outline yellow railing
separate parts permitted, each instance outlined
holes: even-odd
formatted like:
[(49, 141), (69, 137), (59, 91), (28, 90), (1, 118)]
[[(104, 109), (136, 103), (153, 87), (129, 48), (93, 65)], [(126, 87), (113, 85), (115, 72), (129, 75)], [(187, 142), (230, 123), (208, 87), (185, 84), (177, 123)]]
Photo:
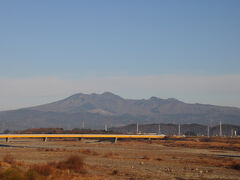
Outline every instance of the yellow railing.
[(140, 139), (138, 138), (143, 139), (147, 138), (154, 139), (160, 139), (165, 137), (165, 135), (135, 135), (117, 134), (0, 134), (0, 138), (131, 138), (136, 139), (134, 138)]

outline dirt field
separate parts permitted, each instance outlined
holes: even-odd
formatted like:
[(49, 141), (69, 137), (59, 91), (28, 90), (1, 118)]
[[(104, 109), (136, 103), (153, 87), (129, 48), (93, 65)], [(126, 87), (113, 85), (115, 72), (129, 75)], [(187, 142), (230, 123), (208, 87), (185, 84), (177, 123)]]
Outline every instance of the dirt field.
[[(172, 137), (164, 140), (157, 140), (149, 141), (145, 140), (139, 141), (140, 140), (119, 141), (115, 144), (110, 141), (86, 140), (82, 141), (70, 140), (50, 139), (46, 142), (43, 142), (39, 139), (14, 139), (7, 143), (3, 140), (0, 140), (0, 179), (11, 179), (14, 173), (19, 175), (23, 179), (117, 179), (174, 179), (178, 180), (185, 179), (219, 179), (223, 180), (240, 179), (240, 139), (234, 138), (187, 138), (177, 139)], [(65, 160), (73, 154), (76, 160), (79, 156), (81, 163), (70, 159), (67, 166)], [(73, 161), (80, 169), (75, 169), (70, 165)]]

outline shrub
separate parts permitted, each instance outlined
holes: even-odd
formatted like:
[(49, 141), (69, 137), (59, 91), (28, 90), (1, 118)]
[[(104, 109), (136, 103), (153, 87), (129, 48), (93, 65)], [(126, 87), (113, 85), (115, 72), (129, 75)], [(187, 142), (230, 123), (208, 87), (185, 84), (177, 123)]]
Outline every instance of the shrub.
[(0, 179), (3, 180), (45, 180), (46, 178), (46, 177), (39, 174), (39, 173), (32, 169), (31, 168), (27, 171), (26, 172), (16, 167), (13, 167), (9, 168), (5, 170), (0, 171)]
[(82, 157), (81, 157), (77, 155), (71, 155), (67, 160), (63, 161), (61, 161), (55, 164), (56, 168), (63, 170), (67, 169), (72, 170), (76, 172), (81, 173), (83, 174), (87, 172), (86, 169), (86, 165)]
[(120, 172), (117, 170), (113, 170), (111, 174), (114, 175), (116, 175)]
[(100, 154), (95, 151), (88, 149), (82, 149), (78, 151), (83, 154), (96, 156)]
[(19, 169), (15, 167), (14, 168), (10, 168), (4, 171), (0, 172), (0, 179), (3, 180), (24, 180), (24, 173)]
[(209, 138), (202, 138), (198, 140), (201, 142), (209, 142), (213, 141)]
[(89, 155), (93, 152), (89, 149), (82, 149), (80, 152), (87, 155)]
[(235, 162), (235, 161), (231, 163), (230, 168), (237, 170), (240, 170), (240, 162)]
[(14, 157), (10, 154), (6, 154), (3, 158), (3, 161), (10, 164), (14, 165), (16, 162)]
[(24, 178), (24, 180), (42, 180), (47, 179), (45, 177), (40, 175), (39, 173), (32, 169), (30, 169), (25, 173)]
[(151, 158), (146, 155), (145, 155), (141, 158), (145, 160), (151, 160), (149, 159)]
[(163, 160), (161, 158), (157, 158), (154, 160), (161, 161)]
[(50, 165), (46, 164), (42, 164), (44, 165), (34, 165), (29, 169), (32, 170), (44, 176), (48, 176), (53, 173), (53, 169)]

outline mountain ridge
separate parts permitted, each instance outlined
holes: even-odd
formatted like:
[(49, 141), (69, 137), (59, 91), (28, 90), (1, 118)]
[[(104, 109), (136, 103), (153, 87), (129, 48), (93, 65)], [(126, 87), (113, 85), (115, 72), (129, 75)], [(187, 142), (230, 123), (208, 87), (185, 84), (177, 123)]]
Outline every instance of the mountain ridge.
[(8, 111), (0, 111), (0, 130), (8, 128), (15, 129), (47, 127), (73, 128), (82, 126), (83, 121), (89, 128), (103, 128), (104, 124), (116, 126), (125, 125), (138, 122), (143, 124), (152, 123), (195, 123), (211, 125), (212, 124), (218, 124), (220, 120), (224, 123), (240, 125), (240, 108), (235, 107), (219, 106), (195, 103), (196, 104), (185, 103), (174, 98), (163, 99), (153, 96), (148, 99), (125, 99), (110, 92), (105, 92), (101, 94), (91, 93), (93, 94), (88, 94), (78, 93), (61, 100), (46, 104), (37, 106)]

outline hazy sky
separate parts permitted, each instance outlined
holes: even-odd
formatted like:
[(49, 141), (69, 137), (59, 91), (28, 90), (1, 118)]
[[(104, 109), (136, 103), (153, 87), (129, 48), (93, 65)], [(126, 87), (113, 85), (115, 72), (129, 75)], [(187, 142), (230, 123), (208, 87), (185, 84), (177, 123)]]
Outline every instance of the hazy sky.
[(110, 91), (126, 98), (148, 98), (152, 96), (163, 98), (173, 97), (186, 102), (236, 106), (240, 107), (240, 0), (201, 0), (197, 1), (189, 0), (122, 0), (118, 1), (108, 0), (90, 0), (79, 1), (45, 0), (40, 1), (12, 0), (10, 1), (0, 1), (0, 110), (12, 109), (45, 103), (57, 100), (78, 92), (88, 93)]

